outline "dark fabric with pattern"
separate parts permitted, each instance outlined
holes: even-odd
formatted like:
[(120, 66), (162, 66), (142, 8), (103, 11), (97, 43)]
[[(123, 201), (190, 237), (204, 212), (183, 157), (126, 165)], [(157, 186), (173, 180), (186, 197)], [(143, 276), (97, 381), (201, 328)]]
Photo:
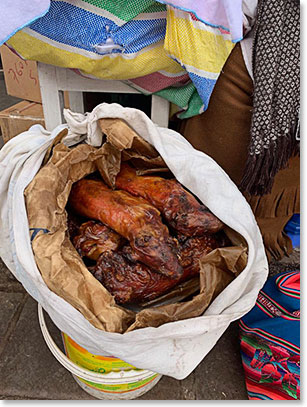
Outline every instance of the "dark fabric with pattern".
[(300, 5), (298, 0), (259, 0), (253, 50), (253, 66), (254, 84), (253, 107), (251, 130), (251, 139), (249, 147), (249, 155), (240, 187), (243, 191), (256, 195), (262, 195), (271, 191), (274, 177), (279, 170), (286, 167), (290, 157), (298, 153), (299, 149), (298, 144), (300, 93)]

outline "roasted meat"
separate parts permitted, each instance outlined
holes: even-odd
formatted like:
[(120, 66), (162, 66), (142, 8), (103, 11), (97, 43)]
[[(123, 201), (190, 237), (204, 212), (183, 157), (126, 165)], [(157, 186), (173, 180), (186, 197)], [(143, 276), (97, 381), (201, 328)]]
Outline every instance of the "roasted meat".
[(130, 262), (122, 252), (105, 252), (98, 259), (94, 275), (114, 297), (117, 304), (136, 303), (155, 298), (178, 283), (177, 279), (171, 279), (152, 270), (144, 264), (139, 262), (136, 263)]
[(190, 277), (197, 275), (199, 272), (199, 260), (203, 255), (207, 254), (219, 246), (217, 241), (215, 237), (211, 234), (207, 234), (200, 237), (187, 237), (183, 235), (178, 235), (179, 249), (180, 263), (183, 268), (185, 273), (188, 272)]
[(121, 166), (121, 170), (116, 179), (116, 187), (126, 191), (132, 195), (144, 198), (157, 208), (162, 213), (169, 225), (173, 227), (177, 232), (189, 236), (200, 236), (206, 233), (215, 233), (223, 227), (223, 223), (203, 205), (199, 203), (193, 195), (184, 189), (182, 185), (175, 180), (169, 180), (156, 176), (137, 176), (135, 170), (126, 163)]
[(69, 199), (69, 204), (74, 211), (80, 215), (91, 219), (95, 219), (100, 221), (111, 228), (125, 238), (129, 240), (131, 246), (138, 256), (140, 261), (152, 269), (171, 278), (176, 279), (182, 275), (183, 271), (178, 259), (175, 246), (171, 244), (168, 228), (162, 223), (159, 211), (150, 204), (141, 198), (134, 197), (124, 191), (114, 191), (110, 189), (101, 181), (82, 179), (73, 185)]
[(69, 237), (71, 240), (72, 241), (75, 236), (79, 233), (79, 230), (81, 223), (77, 217), (69, 212), (68, 211), (67, 218), (67, 229)]
[(125, 239), (117, 233), (108, 227), (99, 222), (95, 221), (89, 221), (84, 223), (80, 226), (79, 231), (73, 239), (73, 243), (81, 257), (85, 257), (84, 256), (93, 260), (97, 260), (100, 255), (104, 252), (109, 251), (115, 251), (125, 244)]
[(140, 262), (134, 252), (129, 245), (125, 246), (122, 251), (116, 252), (109, 251), (102, 253), (97, 262), (94, 275), (115, 298), (115, 301), (119, 304), (145, 302), (156, 298), (169, 291), (177, 285), (195, 276), (199, 273), (199, 260), (201, 256), (208, 253), (218, 246), (214, 237), (210, 235), (198, 238), (196, 237), (182, 239), (182, 244), (178, 246), (181, 258), (181, 263), (184, 269), (183, 275), (175, 279), (171, 279), (152, 270), (148, 267)]

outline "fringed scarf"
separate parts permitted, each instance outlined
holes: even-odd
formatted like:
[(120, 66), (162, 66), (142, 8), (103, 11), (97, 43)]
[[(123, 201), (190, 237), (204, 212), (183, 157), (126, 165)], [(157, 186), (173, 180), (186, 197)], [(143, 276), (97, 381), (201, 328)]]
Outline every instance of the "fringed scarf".
[(299, 153), (299, 118), (300, 96), (300, 4), (298, 0), (259, 0), (258, 5), (253, 51), (253, 67), (254, 83), (253, 110), (251, 128), (251, 139), (249, 147), (249, 155), (240, 187), (242, 191), (255, 195), (264, 195), (271, 191), (275, 175), (281, 169), (286, 167), (290, 157)]

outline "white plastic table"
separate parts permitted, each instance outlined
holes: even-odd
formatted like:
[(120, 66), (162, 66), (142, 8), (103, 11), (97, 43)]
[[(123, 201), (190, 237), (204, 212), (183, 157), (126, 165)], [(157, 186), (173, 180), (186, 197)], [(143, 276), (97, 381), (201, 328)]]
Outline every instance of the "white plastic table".
[[(45, 120), (45, 125), (47, 130), (51, 130), (58, 125), (64, 122), (63, 112), (64, 104), (64, 100), (63, 91), (68, 91), (70, 108), (74, 112), (84, 113), (83, 92), (121, 93), (132, 94), (140, 94), (141, 92), (120, 81), (110, 80), (93, 79), (84, 77), (76, 73), (71, 69), (56, 67), (48, 64), (38, 63), (38, 72), (42, 99), (42, 103)], [(158, 96), (152, 95), (151, 114), (151, 118), (153, 122), (162, 127), (168, 127), (169, 117), (169, 102)]]

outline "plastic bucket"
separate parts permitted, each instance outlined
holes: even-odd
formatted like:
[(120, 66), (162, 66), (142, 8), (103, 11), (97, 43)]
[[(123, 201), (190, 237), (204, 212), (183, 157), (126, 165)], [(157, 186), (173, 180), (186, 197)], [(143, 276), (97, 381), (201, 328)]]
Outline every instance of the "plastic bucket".
[(69, 336), (62, 332), (62, 336), (66, 355), (57, 347), (50, 335), (45, 322), (42, 307), (38, 303), (38, 314), (39, 322), (42, 333), (47, 345), (51, 352), (55, 357), (67, 370), (71, 372), (74, 378), (81, 388), (96, 398), (101, 399), (134, 399), (142, 395), (147, 392), (157, 384), (162, 375), (148, 370), (138, 369), (131, 365), (115, 357), (100, 356), (92, 354), (72, 340)]

